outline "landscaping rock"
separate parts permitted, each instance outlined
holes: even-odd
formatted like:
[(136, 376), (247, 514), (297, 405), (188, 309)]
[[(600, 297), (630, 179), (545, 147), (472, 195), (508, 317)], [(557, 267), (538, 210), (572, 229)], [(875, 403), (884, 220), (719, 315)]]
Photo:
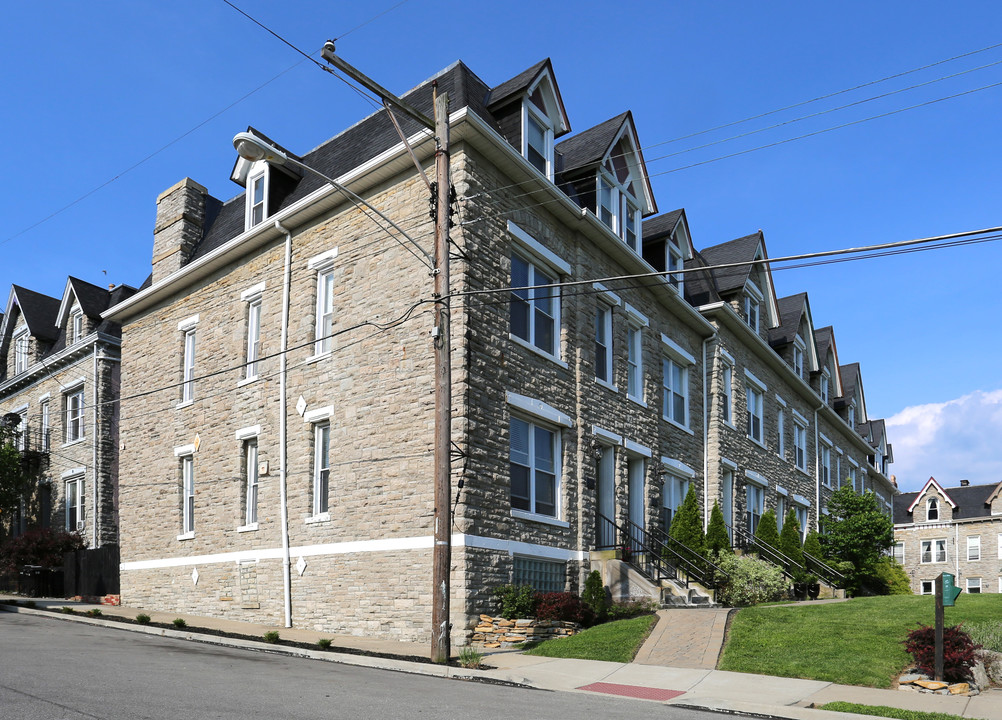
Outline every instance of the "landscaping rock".
[(998, 684), (1002, 684), (1002, 653), (990, 651), (983, 651), (982, 654), (987, 676), (991, 682)]
[(966, 683), (956, 683), (948, 687), (949, 693), (953, 695), (965, 694), (970, 692), (971, 688), (970, 684)]
[(983, 688), (987, 687), (991, 684), (985, 666), (984, 660), (982, 659), (977, 662), (971, 669), (972, 681), (972, 685), (976, 688)]
[(910, 684), (916, 681), (925, 679), (925, 676), (920, 674), (911, 673), (903, 675), (899, 678), (899, 684), (903, 685)]
[(925, 680), (918, 680), (914, 682), (914, 684), (923, 688), (934, 691), (948, 688), (947, 683), (937, 681)]

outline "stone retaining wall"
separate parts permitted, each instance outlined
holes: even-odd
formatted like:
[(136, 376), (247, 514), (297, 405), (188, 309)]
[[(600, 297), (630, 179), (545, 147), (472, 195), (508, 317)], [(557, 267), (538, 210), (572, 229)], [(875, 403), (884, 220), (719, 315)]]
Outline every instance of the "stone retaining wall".
[(508, 647), (527, 641), (540, 641), (558, 637), (565, 637), (573, 635), (580, 631), (582, 626), (575, 622), (528, 619), (519, 619), (511, 620), (484, 615), (480, 615), (480, 621), (473, 631), (472, 642), (481, 644), (486, 648)]

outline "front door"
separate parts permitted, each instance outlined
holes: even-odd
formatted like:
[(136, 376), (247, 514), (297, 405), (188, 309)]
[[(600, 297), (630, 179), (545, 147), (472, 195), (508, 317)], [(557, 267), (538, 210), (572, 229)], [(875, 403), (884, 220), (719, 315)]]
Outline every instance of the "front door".
[(644, 492), (645, 460), (641, 458), (630, 458), (628, 462), (628, 494), (630, 529), (631, 536), (634, 541), (632, 550), (640, 551), (640, 544), (645, 526), (645, 501)]
[(616, 545), (615, 528), (611, 523), (615, 522), (615, 449), (607, 446), (602, 448), (602, 454), (598, 462), (597, 501), (596, 548), (610, 548)]

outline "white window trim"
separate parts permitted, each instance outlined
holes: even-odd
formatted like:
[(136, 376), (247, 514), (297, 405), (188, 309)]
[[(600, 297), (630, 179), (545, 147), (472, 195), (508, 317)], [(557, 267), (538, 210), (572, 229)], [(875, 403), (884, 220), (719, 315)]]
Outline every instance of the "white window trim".
[[(256, 381), (259, 376), (258, 370), (261, 361), (260, 352), (262, 316), (262, 294), (264, 287), (264, 283), (260, 283), (260, 291), (245, 298), (246, 292), (241, 295), (241, 299), (247, 304), (247, 319), (245, 343), (246, 362), (245, 367), (246, 376), (238, 381), (238, 387)], [(251, 342), (251, 331), (253, 326), (251, 322), (251, 314), (254, 308), (258, 308), (256, 312), (257, 317), (254, 343)], [(252, 346), (256, 352), (251, 359), (251, 350)], [(253, 372), (249, 371), (253, 364)]]
[[(521, 417), (517, 414), (513, 417), (529, 425), (530, 447), (534, 434), (533, 429), (538, 425), (543, 429), (553, 433), (555, 445), (554, 452), (554, 480), (555, 484), (554, 501), (554, 516), (518, 508), (509, 508), (512, 517), (563, 527), (570, 527), (562, 517), (564, 510), (562, 503), (562, 495), (564, 487), (563, 471), (564, 467), (562, 455), (563, 449), (563, 437), (560, 427), (546, 428), (547, 422), (537, 423), (538, 416)], [(532, 508), (536, 506), (535, 478), (536, 474), (535, 458), (530, 454), (530, 462), (529, 503)], [(511, 463), (511, 447), (509, 438), (509, 463)], [(511, 426), (511, 418), (509, 418), (509, 430)], [(511, 489), (509, 485), (509, 494)]]
[[(73, 382), (64, 390), (63, 395), (64, 410), (63, 415), (64, 430), (62, 447), (66, 447), (80, 443), (86, 440), (87, 436), (86, 415), (86, 394), (83, 385), (84, 381), (82, 378)], [(77, 396), (81, 398), (78, 418), (79, 426), (79, 434), (74, 437), (70, 437), (70, 399)], [(28, 409), (26, 404), (24, 410)]]
[[(976, 536), (967, 536), (967, 548), (966, 557), (967, 561), (979, 561), (982, 559), (981, 544), (981, 540), (980, 535)], [(972, 540), (976, 540), (976, 544), (974, 546), (977, 551), (977, 557), (971, 557), (972, 544), (971, 543)]]
[[(552, 275), (555, 282), (559, 281), (559, 275), (570, 275), (570, 265), (548, 250), (509, 221), (509, 228), (512, 238), (520, 242), (512, 242), (512, 254), (517, 256), (530, 266), (530, 285), (534, 284), (534, 276), (536, 270)], [(558, 293), (554, 296), (553, 335), (554, 352), (552, 354), (529, 340), (524, 339), (509, 330), (509, 339), (519, 345), (555, 363), (564, 369), (568, 369), (569, 365), (560, 358), (563, 304), (562, 294)], [(536, 300), (534, 292), (530, 292), (530, 311), (529, 332), (530, 338), (534, 333), (533, 304)], [(559, 265), (551, 264), (555, 260)]]
[(534, 257), (535, 261), (554, 270), (556, 274), (571, 275), (572, 268), (570, 264), (544, 246), (512, 221), (508, 221), (508, 232), (524, 252)]
[[(597, 314), (600, 310), (603, 315), (604, 330), (606, 338), (606, 345), (605, 370), (608, 380), (600, 378), (596, 373), (595, 377), (595, 381), (599, 384), (617, 393), (619, 389), (613, 384), (614, 372), (613, 315), (612, 309), (614, 304), (604, 302), (595, 309)], [(596, 372), (597, 366), (598, 358), (596, 358)], [(598, 340), (596, 336), (595, 343), (597, 344)]]
[(759, 421), (759, 429), (761, 436), (758, 438), (751, 434), (750, 430), (746, 433), (746, 437), (753, 442), (763, 448), (766, 448), (765, 441), (765, 394), (763, 390), (753, 385), (746, 385), (746, 416), (745, 421), (747, 425), (747, 416), (750, 411), (747, 405), (747, 400), (748, 390), (750, 389), (759, 394), (761, 401), (761, 408), (755, 408), (760, 411), (757, 415), (752, 412), (752, 417), (757, 417)]
[(595, 425), (592, 425), (591, 432), (596, 438), (605, 441), (607, 445), (617, 446), (621, 446), (624, 440), (623, 436)]
[(331, 405), (307, 411), (303, 414), (304, 423), (309, 424), (315, 424), (329, 420), (333, 414), (334, 410), (334, 406)]
[(554, 526), (564, 528), (570, 528), (570, 522), (546, 515), (538, 514), (518, 509), (510, 508), (510, 517)]
[[(626, 398), (646, 408), (647, 406), (644, 396), (645, 384), (645, 377), (643, 351), (644, 340), (643, 331), (643, 325), (635, 322), (631, 315), (627, 336), (627, 371)], [(631, 374), (636, 373), (636, 382), (640, 394), (631, 393), (629, 389)], [(631, 365), (630, 361), (635, 352), (635, 366)]]
[(648, 447), (644, 446), (639, 443), (629, 439), (625, 438), (623, 440), (623, 448), (630, 454), (650, 459), (653, 455), (653, 453)]
[(84, 496), (85, 489), (83, 485), (86, 481), (85, 474), (85, 468), (81, 467), (62, 473), (60, 478), (63, 486), (64, 497), (68, 496), (67, 486), (72, 483), (76, 484), (77, 512), (77, 519), (74, 527), (69, 527), (69, 517), (70, 508), (69, 504), (64, 504), (64, 517), (63, 526), (69, 532), (75, 532), (85, 528), (87, 520), (86, 503)]
[[(695, 365), (696, 361), (695, 357), (680, 345), (665, 334), (661, 332), (660, 338), (664, 347), (663, 351), (677, 361), (689, 365)], [(733, 362), (729, 363), (733, 368)]]
[[(794, 466), (800, 471), (804, 473), (808, 473), (809, 466), (808, 455), (808, 425), (802, 420), (802, 416), (794, 410), (792, 410), (794, 417)], [(802, 431), (803, 445), (802, 451), (803, 464), (801, 464), (798, 455), (798, 451), (802, 449), (798, 445), (798, 430)]]
[(782, 496), (785, 498), (789, 498), (790, 494), (786, 488), (777, 485), (776, 489), (777, 495)]
[(769, 487), (769, 480), (763, 475), (753, 470), (747, 469), (746, 468), (745, 473), (746, 480), (754, 484), (764, 488)]
[(194, 521), (194, 508), (188, 511), (188, 499), (185, 472), (186, 468), (190, 466), (190, 471), (192, 474), (191, 486), (192, 492), (192, 497), (194, 497), (194, 445), (185, 447), (191, 447), (192, 452), (178, 454), (178, 448), (175, 448), (175, 454), (181, 461), (182, 520), (182, 533), (177, 536), (177, 540), (188, 540), (195, 538)]
[(648, 317), (642, 313), (633, 306), (628, 303), (624, 303), (624, 312), (628, 315), (630, 323), (636, 326), (648, 328), (650, 324)]
[[(331, 521), (330, 506), (331, 502), (330, 487), (331, 470), (330, 465), (330, 443), (332, 435), (332, 430), (328, 417), (313, 423), (314, 448), (313, 455), (313, 464), (311, 474), (311, 510), (310, 515), (306, 520), (307, 524)], [(327, 426), (328, 444), (327, 451), (328, 455), (327, 498), (327, 509), (319, 512), (319, 500), (320, 468), (319, 464), (320, 456), (320, 447), (317, 443), (320, 430), (322, 426)]]
[[(690, 366), (683, 362), (679, 362), (677, 358), (673, 356), (662, 358), (662, 376), (661, 389), (664, 396), (662, 400), (662, 419), (674, 426), (690, 434), (694, 433), (690, 426), (690, 389), (689, 384)], [(664, 361), (678, 364), (682, 372), (682, 392), (677, 393), (675, 388), (670, 388), (665, 384), (664, 373)], [(673, 406), (673, 398), (669, 396), (669, 393), (681, 395), (684, 399), (685, 411), (684, 409), (685, 422), (681, 423), (667, 414), (664, 405)]]
[(184, 456), (196, 454), (196, 449), (194, 444), (187, 444), (189, 445), (179, 446), (174, 448), (174, 456), (179, 458)]
[(235, 435), (235, 440), (245, 440), (258, 437), (261, 433), (261, 425), (253, 425), (236, 430)]
[[(935, 538), (931, 539), (924, 539), (920, 540), (920, 564), (944, 564), (949, 562), (948, 542), (946, 538)], [(936, 560), (936, 542), (942, 542), (944, 551), (944, 560)], [(923, 560), (924, 554), (923, 547), (925, 543), (930, 543), (930, 560), (927, 562)]]
[(745, 367), (744, 372), (745, 376), (748, 382), (756, 386), (764, 395), (768, 389), (767, 385), (753, 374), (753, 373)]
[(597, 291), (597, 298), (609, 305), (614, 306), (618, 306), (622, 304), (621, 298), (615, 292), (610, 291), (604, 284), (595, 282), (597, 283), (593, 283), (593, 289)]
[[(679, 475), (691, 480), (696, 477), (696, 471), (692, 468), (676, 459), (661, 455), (660, 462), (674, 474)], [(733, 465), (733, 469), (737, 466), (726, 460), (720, 460), (725, 465)]]
[[(966, 577), (965, 592), (970, 593), (973, 587), (977, 587), (978, 593), (973, 594), (981, 594), (984, 589), (981, 576), (975, 577)], [(975, 586), (972, 581), (976, 581), (977, 583)]]
[(196, 314), (179, 322), (177, 328), (179, 332), (186, 332), (186, 331), (194, 328), (199, 322), (199, 314)]
[(564, 413), (542, 401), (506, 390), (506, 402), (510, 407), (547, 423), (567, 428), (572, 428), (574, 424), (570, 416)]
[(333, 269), (339, 252), (339, 248), (335, 247), (318, 254), (312, 257), (307, 260), (307, 269), (318, 272)]
[[(245, 231), (263, 224), (269, 215), (270, 169), (269, 164), (265, 161), (258, 161), (252, 164), (252, 169), (246, 180), (245, 203)], [(254, 206), (253, 191), (254, 182), (259, 178), (263, 178), (262, 201), (262, 215), (261, 220), (255, 223), (253, 219), (253, 210)]]
[(541, 173), (548, 179), (553, 181), (555, 165), (554, 158), (554, 138), (555, 132), (552, 121), (544, 108), (540, 108), (529, 98), (541, 84), (541, 82), (528, 89), (522, 104), (521, 120), (522, 156), (534, 170), (539, 170), (528, 158), (529, 145), (528, 122), (530, 114), (543, 128), (545, 171)]

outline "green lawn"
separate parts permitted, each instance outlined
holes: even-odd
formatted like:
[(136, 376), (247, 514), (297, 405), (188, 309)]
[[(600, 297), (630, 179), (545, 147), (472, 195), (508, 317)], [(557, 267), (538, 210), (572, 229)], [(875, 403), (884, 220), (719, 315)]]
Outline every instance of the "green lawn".
[(962, 720), (962, 716), (944, 713), (934, 712), (914, 711), (886, 706), (872, 706), (840, 701), (835, 701), (823, 705), (819, 709), (841, 712), (892, 718), (899, 720)]
[(545, 641), (527, 650), (525, 654), (562, 658), (573, 658), (627, 663), (632, 661), (635, 655), (650, 632), (657, 619), (657, 615), (644, 615), (637, 617), (602, 624), (584, 630), (577, 635)]
[[(911, 661), (901, 644), (908, 631), (922, 624), (932, 625), (934, 621), (934, 599), (930, 596), (888, 596), (853, 599), (843, 603), (743, 608), (733, 619), (729, 636), (719, 667), (723, 670), (812, 679), (854, 685), (890, 687), (893, 680)], [(962, 595), (957, 600), (957, 606), (945, 608), (946, 625), (996, 620), (1002, 613), (1002, 594)]]

